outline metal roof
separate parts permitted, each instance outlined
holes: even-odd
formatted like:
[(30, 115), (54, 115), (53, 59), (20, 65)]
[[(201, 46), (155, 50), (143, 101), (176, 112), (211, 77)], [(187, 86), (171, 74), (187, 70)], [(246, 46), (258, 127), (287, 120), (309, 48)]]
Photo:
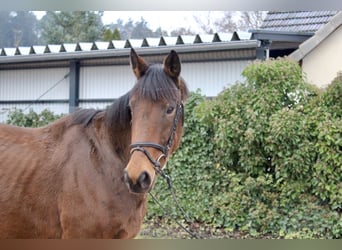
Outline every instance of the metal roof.
[(267, 15), (260, 28), (260, 29), (264, 30), (281, 31), (304, 32), (315, 32), (323, 25), (329, 22), (329, 20), (339, 11), (294, 11), (284, 12), (270, 11)]
[(187, 53), (205, 51), (209, 51), (228, 50), (253, 48), (257, 47), (257, 40), (250, 40), (252, 34), (247, 32), (234, 32), (232, 33), (217, 33), (210, 35), (197, 35), (189, 36), (187, 35), (175, 37), (146, 38), (142, 39), (114, 40), (108, 42), (98, 41), (91, 43), (84, 43), (82, 42), (73, 44), (69, 43), (65, 43), (58, 45), (49, 44), (45, 46), (38, 46), (10, 48), (0, 48), (0, 64), (17, 63), (51, 61), (94, 58), (117, 57), (126, 57), (129, 52), (128, 48), (134, 48), (141, 51), (141, 55), (151, 55), (165, 53), (169, 52), (170, 49), (174, 49), (181, 53)]

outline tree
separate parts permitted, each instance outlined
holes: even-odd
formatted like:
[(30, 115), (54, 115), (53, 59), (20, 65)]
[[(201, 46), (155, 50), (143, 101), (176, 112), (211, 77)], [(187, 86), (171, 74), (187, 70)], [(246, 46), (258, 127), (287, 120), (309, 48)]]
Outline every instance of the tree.
[(12, 21), (13, 23), (13, 27), (12, 29), (14, 37), (14, 46), (16, 47), (20, 45), (23, 46), (31, 46), (32, 44), (36, 44), (38, 40), (38, 22), (35, 15), (31, 12), (25, 11), (18, 11), (15, 16), (14, 16)]
[(123, 25), (123, 20), (119, 19), (118, 20), (118, 26), (119, 28), (121, 24), (121, 29), (118, 30), (120, 30), (121, 38), (124, 40), (133, 38), (132, 37), (132, 33), (134, 28), (134, 24), (132, 19), (131, 18), (124, 24)]
[(113, 40), (120, 40), (121, 38), (121, 36), (119, 31), (116, 27), (113, 32)]
[(155, 37), (168, 36), (168, 32), (164, 30), (163, 31), (161, 27), (157, 28), (153, 33), (153, 37)]
[(148, 26), (148, 22), (142, 17), (141, 16), (141, 20), (137, 22), (135, 22), (135, 24), (131, 34), (131, 38), (140, 38), (151, 37), (153, 36), (153, 32)]
[[(111, 23), (113, 24), (108, 25), (108, 28), (115, 31), (116, 28), (116, 33), (120, 33), (120, 39), (124, 40), (129, 39), (142, 39), (148, 37), (154, 37), (167, 36), (167, 32), (160, 27), (158, 28), (154, 31), (150, 29), (147, 21), (142, 17), (141, 16), (141, 20), (135, 22), (131, 19), (129, 19), (126, 23), (121, 19), (117, 19), (116, 23)], [(109, 35), (108, 31), (104, 31), (108, 33), (108, 34), (105, 35)]]
[(201, 29), (202, 30), (205, 32), (203, 33), (212, 34), (214, 33), (214, 27), (212, 13), (211, 11), (208, 11), (204, 16), (200, 14), (196, 13), (193, 17), (196, 22)]
[(38, 42), (38, 22), (35, 16), (32, 12), (26, 11), (0, 11), (0, 47), (9, 47), (26, 46), (30, 46)]
[(45, 43), (54, 44), (68, 43), (85, 42), (92, 42), (100, 39), (103, 33), (103, 24), (101, 18), (103, 12), (87, 11), (61, 12), (53, 12), (49, 11), (40, 21), (42, 32), (42, 38)]
[(261, 26), (262, 22), (266, 15), (266, 11), (242, 11), (244, 12), (236, 11), (224, 11), (222, 16), (219, 15), (223, 13), (214, 12), (210, 12), (204, 13), (196, 13), (193, 17), (195, 21), (203, 32), (209, 34), (216, 32), (232, 32), (240, 30), (241, 31), (247, 31), (250, 29), (256, 29)]
[(193, 31), (189, 28), (185, 29), (187, 28), (182, 27), (171, 31), (170, 34), (171, 36), (186, 35), (195, 35), (195, 32)]
[(120, 40), (121, 38), (120, 33), (118, 29), (119, 28), (115, 28), (113, 31), (109, 28), (106, 28), (103, 34), (103, 38), (102, 36), (103, 41)]
[(10, 39), (11, 35), (10, 20), (9, 22), (10, 16), (10, 12), (6, 11), (0, 11), (0, 47), (6, 47), (11, 46), (10, 43), (11, 45)]
[(242, 11), (244, 12), (240, 12), (240, 18), (241, 18), (238, 24), (239, 29), (242, 30), (248, 31), (250, 29), (257, 29), (261, 26), (263, 21), (266, 16), (266, 12), (264, 11)]
[(225, 11), (222, 18), (218, 19), (215, 21), (215, 25), (217, 32), (233, 32), (237, 30), (238, 29), (238, 25), (235, 19), (234, 18), (236, 15), (236, 13), (231, 11)]

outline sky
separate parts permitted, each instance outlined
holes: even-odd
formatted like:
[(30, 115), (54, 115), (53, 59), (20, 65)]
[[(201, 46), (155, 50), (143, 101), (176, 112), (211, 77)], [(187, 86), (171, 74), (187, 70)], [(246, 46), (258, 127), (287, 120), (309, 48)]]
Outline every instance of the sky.
[[(181, 27), (186, 28), (191, 28), (192, 31), (199, 32), (201, 31), (194, 19), (193, 16), (196, 15), (204, 19), (204, 20), (208, 17), (209, 11), (105, 11), (102, 20), (105, 25), (107, 24), (116, 23), (117, 19), (121, 19), (125, 22), (129, 20), (130, 18), (134, 21), (140, 21), (142, 17), (147, 21), (149, 28), (154, 31), (160, 27), (164, 30), (169, 32), (173, 30)], [(216, 18), (223, 15), (223, 11), (215, 11), (210, 13), (211, 17)], [(36, 17), (41, 18), (45, 13), (44, 11), (35, 11)]]
[[(160, 27), (164, 30), (169, 32), (180, 27), (189, 28), (194, 31), (199, 31), (199, 28), (195, 21), (193, 17), (195, 15), (200, 16), (206, 18), (208, 11), (202, 11), (198, 12), (194, 11), (105, 11), (103, 18), (104, 24), (108, 24), (116, 21), (118, 16), (125, 21), (131, 18), (136, 21), (140, 21), (142, 16), (148, 23), (149, 27), (153, 30), (155, 30)], [(223, 11), (219, 11), (214, 13), (217, 15)]]

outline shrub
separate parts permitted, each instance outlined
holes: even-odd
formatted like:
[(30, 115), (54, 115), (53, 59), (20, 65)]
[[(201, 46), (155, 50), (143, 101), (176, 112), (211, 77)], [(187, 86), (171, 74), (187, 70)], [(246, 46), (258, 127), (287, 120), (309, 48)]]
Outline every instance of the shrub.
[(341, 152), (342, 144), (341, 101), (340, 101), (342, 81), (336, 80), (322, 93), (310, 102), (298, 105), (293, 109), (284, 109), (278, 112), (271, 117), (270, 122), (271, 129), (268, 137), (268, 143), (269, 151), (272, 152), (272, 163), (275, 167), (277, 182), (284, 186), (290, 183), (298, 183), (300, 192), (307, 192), (315, 195), (321, 199), (321, 202), (329, 204), (334, 209), (341, 209), (342, 203), (342, 163)]
[(270, 132), (270, 119), (273, 114), (283, 109), (292, 109), (299, 103), (306, 103), (310, 99), (310, 95), (316, 95), (314, 89), (303, 81), (300, 68), (295, 62), (285, 59), (279, 59), (262, 62), (256, 62), (248, 66), (242, 73), (247, 79), (245, 84), (237, 84), (222, 93), (208, 105), (207, 103), (203, 105), (199, 108), (198, 112), (204, 116), (204, 121), (208, 122), (215, 130), (215, 139), (216, 149), (215, 154), (226, 162), (222, 162), (231, 169), (256, 177), (265, 173), (270, 173), (274, 172), (274, 165), (272, 165), (272, 156), (268, 145), (267, 139)]
[(334, 209), (342, 210), (342, 129), (342, 74), (339, 74), (335, 79), (322, 94), (317, 106), (313, 108), (313, 116), (317, 117), (318, 125), (317, 123), (316, 139), (314, 147), (317, 153), (317, 159), (313, 167), (313, 177), (311, 182), (313, 186), (313, 193), (329, 204)]
[(333, 115), (333, 117), (341, 118), (342, 116), (342, 72), (339, 72), (337, 76), (333, 81), (322, 94), (321, 103), (319, 104), (325, 107), (326, 107), (329, 112)]
[[(186, 107), (185, 131), (181, 147), (169, 162), (167, 170), (174, 181), (175, 188), (184, 208), (195, 221), (231, 232), (236, 230), (254, 237), (269, 235), (276, 238), (342, 238), (341, 200), (342, 196), (341, 145), (341, 82), (339, 77), (326, 91), (321, 92), (304, 82), (299, 64), (287, 59), (279, 59), (263, 62), (256, 62), (248, 66), (243, 73), (247, 82), (236, 84), (222, 92), (217, 98), (206, 100), (197, 93), (191, 95)], [(159, 180), (155, 188), (157, 196), (163, 205), (171, 208), (173, 216), (179, 220), (183, 218), (172, 199), (164, 182)], [(163, 213), (158, 206), (150, 202), (147, 219), (163, 217)]]
[(38, 127), (46, 125), (54, 121), (62, 116), (63, 115), (56, 115), (52, 112), (47, 109), (45, 109), (40, 113), (36, 113), (31, 108), (27, 114), (26, 114), (20, 109), (15, 109), (11, 111), (10, 112), (6, 123), (13, 125), (25, 127)]

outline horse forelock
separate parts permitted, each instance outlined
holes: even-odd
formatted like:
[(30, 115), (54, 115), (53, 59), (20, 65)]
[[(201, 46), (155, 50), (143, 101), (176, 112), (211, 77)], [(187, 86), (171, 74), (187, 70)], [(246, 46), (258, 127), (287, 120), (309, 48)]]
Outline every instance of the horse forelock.
[(139, 78), (137, 82), (131, 91), (131, 95), (135, 95), (137, 98), (141, 98), (150, 100), (153, 102), (157, 102), (161, 100), (171, 100), (175, 101), (179, 99), (179, 95), (180, 89), (178, 89), (174, 79), (166, 75), (163, 69), (162, 65), (150, 65), (149, 67), (143, 76)]

